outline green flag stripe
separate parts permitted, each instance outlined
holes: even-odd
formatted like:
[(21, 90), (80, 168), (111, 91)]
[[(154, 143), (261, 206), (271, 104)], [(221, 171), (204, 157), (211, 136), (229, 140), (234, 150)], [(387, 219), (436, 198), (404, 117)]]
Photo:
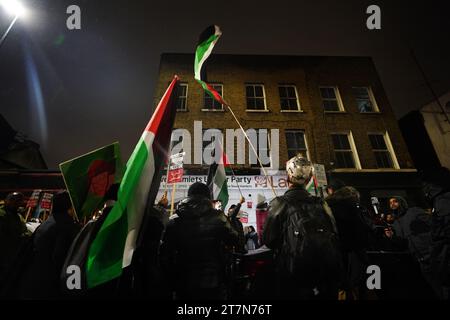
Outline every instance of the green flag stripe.
[(104, 222), (90, 248), (87, 261), (87, 276), (88, 286), (92, 287), (109, 280), (121, 274), (122, 270), (122, 261), (124, 252), (125, 240), (127, 236), (128, 222), (126, 211), (126, 206), (138, 183), (143, 169), (148, 157), (148, 150), (145, 142), (141, 139), (129, 160), (127, 166), (118, 194), (118, 200)]
[(212, 51), (215, 41), (217, 41), (219, 37), (219, 35), (215, 34), (211, 36), (210, 36), (206, 41), (200, 44), (197, 48), (195, 56), (194, 69), (195, 78), (201, 80), (201, 76), (200, 71), (202, 66), (204, 62), (208, 57)]
[(229, 197), (227, 186), (227, 182), (225, 180), (221, 188), (220, 189), (219, 193), (217, 197), (217, 199), (221, 201), (222, 203), (222, 208), (223, 206), (224, 210), (227, 205)]

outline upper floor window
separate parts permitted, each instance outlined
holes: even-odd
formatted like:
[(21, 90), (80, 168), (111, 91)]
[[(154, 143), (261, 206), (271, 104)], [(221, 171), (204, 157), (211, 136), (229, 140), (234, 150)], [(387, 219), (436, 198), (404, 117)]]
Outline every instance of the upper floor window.
[(288, 157), (289, 159), (297, 155), (297, 154), (301, 154), (305, 157), (308, 158), (306, 141), (305, 136), (305, 132), (302, 130), (287, 130), (285, 131), (286, 137), (286, 142), (288, 153)]
[(296, 86), (292, 85), (279, 85), (278, 87), (279, 91), (280, 101), (281, 110), (286, 111), (297, 111), (301, 110), (300, 105), (298, 100), (298, 96), (296, 88)]
[(388, 134), (378, 133), (372, 133), (368, 135), (375, 157), (378, 168), (399, 168), (392, 145), (389, 138)]
[(372, 92), (370, 88), (368, 87), (353, 87), (352, 89), (354, 97), (355, 97), (359, 112), (363, 113), (366, 112), (379, 112), (377, 105)]
[(264, 86), (260, 84), (247, 84), (246, 87), (246, 92), (247, 110), (266, 110), (265, 94), (264, 90)]
[(332, 134), (332, 139), (334, 150), (336, 163), (335, 161), (335, 168), (356, 168), (360, 169), (359, 161), (356, 149), (351, 132), (349, 133), (342, 133)]
[(339, 92), (337, 87), (327, 86), (328, 87), (322, 86), (320, 89), (321, 96), (325, 112), (343, 112), (344, 110), (340, 97)]
[(179, 86), (179, 94), (176, 103), (176, 110), (179, 111), (187, 111), (187, 100), (188, 88), (188, 84), (186, 83), (180, 83)]
[[(204, 92), (204, 110), (223, 110), (223, 105), (218, 102), (218, 101), (208, 94), (209, 93)], [(211, 85), (223, 98), (223, 85), (221, 84), (213, 84)]]

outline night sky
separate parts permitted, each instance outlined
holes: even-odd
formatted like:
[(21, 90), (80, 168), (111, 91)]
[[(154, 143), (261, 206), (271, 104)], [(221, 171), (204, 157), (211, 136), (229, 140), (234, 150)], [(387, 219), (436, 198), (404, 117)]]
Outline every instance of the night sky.
[[(41, 145), (41, 151), (50, 168), (57, 168), (58, 163), (115, 141), (120, 141), (123, 154), (127, 160), (151, 114), (154, 90), (156, 85), (160, 54), (164, 52), (193, 53), (199, 33), (209, 24), (218, 24), (224, 33), (213, 52), (229, 54), (326, 55), (372, 56), (392, 106), (398, 118), (432, 100), (432, 96), (410, 54), (410, 49), (414, 50), (434, 89), (440, 94), (450, 90), (450, 45), (449, 41), (450, 23), (444, 1), (428, 1), (417, 4), (410, 1), (315, 0), (311, 1), (210, 1), (124, 1), (104, 0), (100, 1), (22, 0), (29, 11), (28, 17), (19, 19), (0, 50), (0, 111), (13, 127)], [(366, 27), (366, 8), (371, 4), (380, 5), (382, 12), (382, 30), (369, 31)], [(82, 9), (81, 30), (70, 31), (66, 27), (66, 7), (71, 4), (78, 4)], [(0, 7), (0, 34), (5, 31), (11, 19)]]

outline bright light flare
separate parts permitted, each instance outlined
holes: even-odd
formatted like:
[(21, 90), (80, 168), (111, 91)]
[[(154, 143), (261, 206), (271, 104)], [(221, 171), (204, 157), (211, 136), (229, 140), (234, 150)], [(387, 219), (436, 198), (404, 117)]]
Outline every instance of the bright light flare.
[(20, 16), (24, 16), (26, 13), (26, 11), (24, 7), (19, 1), (15, 0), (0, 0), (0, 5), (10, 14), (18, 17)]

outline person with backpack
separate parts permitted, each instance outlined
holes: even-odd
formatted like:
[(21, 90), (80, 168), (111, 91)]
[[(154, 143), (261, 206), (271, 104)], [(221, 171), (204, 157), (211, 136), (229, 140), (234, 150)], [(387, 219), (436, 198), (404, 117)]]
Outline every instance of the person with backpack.
[(337, 299), (339, 287), (343, 277), (342, 258), (335, 221), (331, 211), (327, 204), (320, 198), (312, 196), (305, 190), (305, 186), (313, 176), (313, 167), (310, 161), (298, 154), (289, 160), (286, 165), (289, 188), (283, 196), (279, 196), (272, 200), (269, 206), (269, 213), (265, 223), (263, 235), (263, 243), (268, 247), (274, 250), (276, 271), (279, 287), (278, 298), (285, 299)]

